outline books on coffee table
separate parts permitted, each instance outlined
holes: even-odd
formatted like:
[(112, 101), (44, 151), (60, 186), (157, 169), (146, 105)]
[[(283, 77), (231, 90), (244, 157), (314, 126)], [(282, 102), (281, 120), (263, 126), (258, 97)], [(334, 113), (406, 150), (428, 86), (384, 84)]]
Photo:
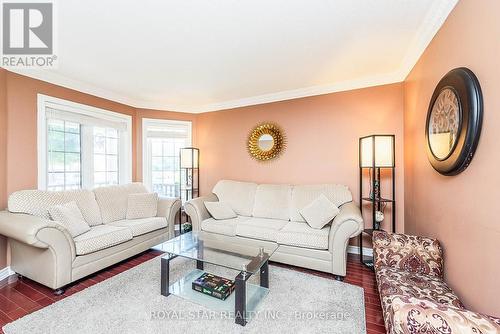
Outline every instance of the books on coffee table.
[(235, 285), (234, 281), (218, 276), (208, 273), (203, 273), (202, 275), (192, 282), (192, 289), (207, 295), (217, 298), (221, 300), (225, 300), (234, 291)]

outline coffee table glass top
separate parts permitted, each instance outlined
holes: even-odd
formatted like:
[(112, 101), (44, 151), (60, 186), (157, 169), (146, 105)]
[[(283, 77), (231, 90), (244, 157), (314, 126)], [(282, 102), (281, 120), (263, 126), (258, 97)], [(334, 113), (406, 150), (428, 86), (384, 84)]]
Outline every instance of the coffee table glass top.
[(253, 274), (257, 273), (263, 265), (277, 249), (277, 245), (273, 245), (267, 244), (262, 247), (251, 246), (231, 241), (227, 241), (227, 239), (217, 235), (206, 233), (202, 232), (192, 232), (186, 233), (169, 240), (157, 247), (167, 253), (166, 257), (175, 255), (240, 271), (244, 271)]

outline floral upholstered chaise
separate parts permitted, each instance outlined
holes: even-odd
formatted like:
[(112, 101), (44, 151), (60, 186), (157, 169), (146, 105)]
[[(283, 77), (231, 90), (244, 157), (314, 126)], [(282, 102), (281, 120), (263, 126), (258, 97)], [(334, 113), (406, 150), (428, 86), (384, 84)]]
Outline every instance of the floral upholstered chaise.
[(385, 324), (388, 334), (411, 333), (447, 334), (480, 333), (484, 334), (500, 333), (500, 319), (484, 315), (467, 310), (456, 295), (446, 284), (443, 279), (443, 265), (442, 248), (437, 240), (423, 237), (374, 232), (373, 239), (374, 262), (376, 277), (384, 315)]

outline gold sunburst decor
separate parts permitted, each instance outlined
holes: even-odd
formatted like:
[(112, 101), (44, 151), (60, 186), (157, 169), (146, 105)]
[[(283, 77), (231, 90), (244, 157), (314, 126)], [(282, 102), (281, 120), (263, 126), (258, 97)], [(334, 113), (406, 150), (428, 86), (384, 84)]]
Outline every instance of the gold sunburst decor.
[(270, 123), (262, 123), (253, 129), (250, 133), (248, 140), (248, 150), (251, 156), (256, 159), (262, 161), (267, 161), (278, 157), (282, 152), (285, 146), (285, 137), (282, 131), (277, 125)]

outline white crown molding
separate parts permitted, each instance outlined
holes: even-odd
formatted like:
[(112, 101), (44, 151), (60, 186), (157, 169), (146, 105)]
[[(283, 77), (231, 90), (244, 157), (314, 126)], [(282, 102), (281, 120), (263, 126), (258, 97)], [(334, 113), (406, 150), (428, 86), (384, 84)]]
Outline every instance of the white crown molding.
[(421, 56), (436, 34), (442, 26), (451, 12), (457, 4), (459, 0), (450, 0), (444, 1), (438, 0), (440, 1), (433, 1), (430, 9), (421, 24), (410, 47), (403, 60), (400, 67), (400, 72), (404, 81), (411, 71), (418, 61)]
[(82, 81), (71, 78), (52, 72), (49, 70), (30, 70), (11, 68), (5, 68), (6, 70), (25, 76), (57, 85), (84, 93), (127, 105), (128, 106), (139, 108), (149, 103), (148, 101), (143, 101), (131, 98), (116, 92), (99, 87)]
[(21, 70), (8, 68), (9, 71), (61, 86), (137, 108), (154, 109), (177, 112), (196, 113), (201, 113), (235, 108), (287, 100), (344, 91), (400, 82), (404, 81), (420, 57), (459, 0), (435, 0), (432, 4), (426, 16), (423, 20), (410, 47), (396, 72), (348, 81), (335, 83), (330, 85), (315, 86), (266, 94), (210, 104), (193, 106), (177, 105), (172, 105), (165, 103), (135, 99), (131, 98), (119, 93), (45, 70)]
[(199, 113), (222, 110), (268, 103), (326, 94), (370, 87), (400, 82), (404, 80), (400, 73), (398, 72), (385, 75), (381, 75), (355, 80), (342, 82), (330, 85), (308, 87), (299, 89), (284, 91), (235, 100), (227, 101), (220, 103), (205, 105), (195, 109), (194, 113)]
[(15, 274), (15, 272), (10, 269), (12, 268), (8, 267), (4, 267), (6, 268), (0, 269), (0, 281), (1, 281), (9, 277), (10, 276)]

